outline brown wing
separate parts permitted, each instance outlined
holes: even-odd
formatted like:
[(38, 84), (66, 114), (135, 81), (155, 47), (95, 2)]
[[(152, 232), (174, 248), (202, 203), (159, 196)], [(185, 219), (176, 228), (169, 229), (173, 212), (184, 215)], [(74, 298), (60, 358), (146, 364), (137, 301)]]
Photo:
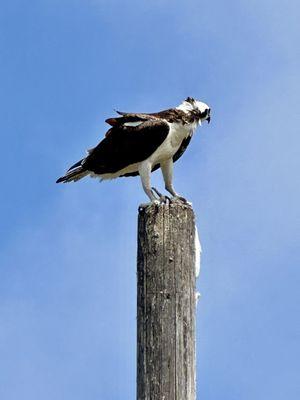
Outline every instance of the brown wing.
[(98, 174), (115, 173), (132, 164), (140, 162), (146, 159), (160, 146), (167, 136), (169, 132), (169, 123), (157, 118), (142, 121), (138, 126), (128, 126), (118, 123), (111, 128), (106, 136), (95, 148), (91, 150), (88, 156), (83, 160), (81, 164), (84, 169)]

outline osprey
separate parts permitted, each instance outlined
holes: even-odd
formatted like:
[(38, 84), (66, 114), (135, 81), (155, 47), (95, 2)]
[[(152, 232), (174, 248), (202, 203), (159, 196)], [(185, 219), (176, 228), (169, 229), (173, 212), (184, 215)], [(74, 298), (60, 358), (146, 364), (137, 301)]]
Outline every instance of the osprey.
[(186, 149), (196, 128), (204, 121), (210, 122), (210, 107), (204, 103), (189, 97), (177, 107), (154, 113), (130, 113), (117, 111), (118, 117), (105, 120), (111, 127), (107, 132), (104, 139), (95, 147), (87, 151), (87, 156), (70, 167), (66, 174), (58, 179), (56, 183), (76, 181), (86, 176), (98, 177), (103, 180), (121, 177), (140, 176), (143, 188), (151, 202), (164, 202), (166, 198), (156, 188), (151, 188), (150, 177), (152, 171), (161, 167), (166, 189), (174, 198), (186, 202), (184, 198), (178, 195), (173, 186), (173, 163), (179, 159)]

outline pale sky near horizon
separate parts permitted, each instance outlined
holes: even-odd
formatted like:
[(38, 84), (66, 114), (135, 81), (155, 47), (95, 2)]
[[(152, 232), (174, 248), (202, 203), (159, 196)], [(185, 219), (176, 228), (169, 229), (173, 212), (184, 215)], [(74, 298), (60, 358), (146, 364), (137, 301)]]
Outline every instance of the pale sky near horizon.
[[(202, 266), (198, 287), (202, 295), (197, 309), (197, 393), (200, 400), (296, 400), (300, 398), (299, 362), (300, 204), (299, 62), (300, 4), (295, 0), (284, 3), (277, 0), (180, 1), (60, 0), (2, 1), (0, 14), (0, 116), (2, 147), (0, 258), (0, 400), (110, 400), (135, 399), (136, 250), (137, 206), (146, 199), (137, 178), (101, 183), (90, 179), (67, 185), (56, 185), (55, 180), (104, 136), (107, 127), (103, 120), (113, 115), (113, 109), (148, 112), (176, 106), (188, 95), (208, 103), (212, 109), (212, 121), (198, 130), (185, 154), (175, 166), (175, 188), (193, 203), (203, 248)], [(153, 183), (163, 189), (160, 172), (153, 174)]]

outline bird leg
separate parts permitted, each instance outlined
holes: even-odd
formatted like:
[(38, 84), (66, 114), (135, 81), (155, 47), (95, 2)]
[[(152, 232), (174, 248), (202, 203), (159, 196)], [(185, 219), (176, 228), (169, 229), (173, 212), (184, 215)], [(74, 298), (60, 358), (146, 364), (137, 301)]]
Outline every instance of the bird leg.
[(172, 197), (171, 201), (178, 201), (178, 200), (184, 203), (188, 203), (188, 201), (183, 197), (178, 194), (175, 190), (173, 186), (172, 179), (173, 181), (173, 159), (170, 159), (160, 164), (165, 184), (165, 188), (168, 192), (172, 194), (173, 198)]
[(145, 161), (140, 164), (139, 169), (139, 175), (140, 175), (143, 188), (146, 194), (149, 198), (151, 202), (159, 204), (159, 201), (155, 196), (152, 189), (151, 188), (150, 179), (151, 169), (151, 165), (149, 162)]
[(167, 196), (163, 195), (154, 187), (152, 187), (152, 191), (154, 191), (157, 195), (159, 198), (160, 203), (165, 203), (166, 205), (167, 201), (171, 201), (171, 199)]

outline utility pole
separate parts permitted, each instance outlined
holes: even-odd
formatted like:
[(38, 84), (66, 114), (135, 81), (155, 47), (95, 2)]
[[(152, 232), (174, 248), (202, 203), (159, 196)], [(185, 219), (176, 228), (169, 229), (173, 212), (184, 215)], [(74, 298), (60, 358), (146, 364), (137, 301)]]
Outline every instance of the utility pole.
[(168, 204), (142, 206), (139, 208), (138, 225), (137, 287), (137, 400), (196, 400), (195, 340), (195, 219), (193, 210), (190, 205), (179, 202), (173, 202)]

